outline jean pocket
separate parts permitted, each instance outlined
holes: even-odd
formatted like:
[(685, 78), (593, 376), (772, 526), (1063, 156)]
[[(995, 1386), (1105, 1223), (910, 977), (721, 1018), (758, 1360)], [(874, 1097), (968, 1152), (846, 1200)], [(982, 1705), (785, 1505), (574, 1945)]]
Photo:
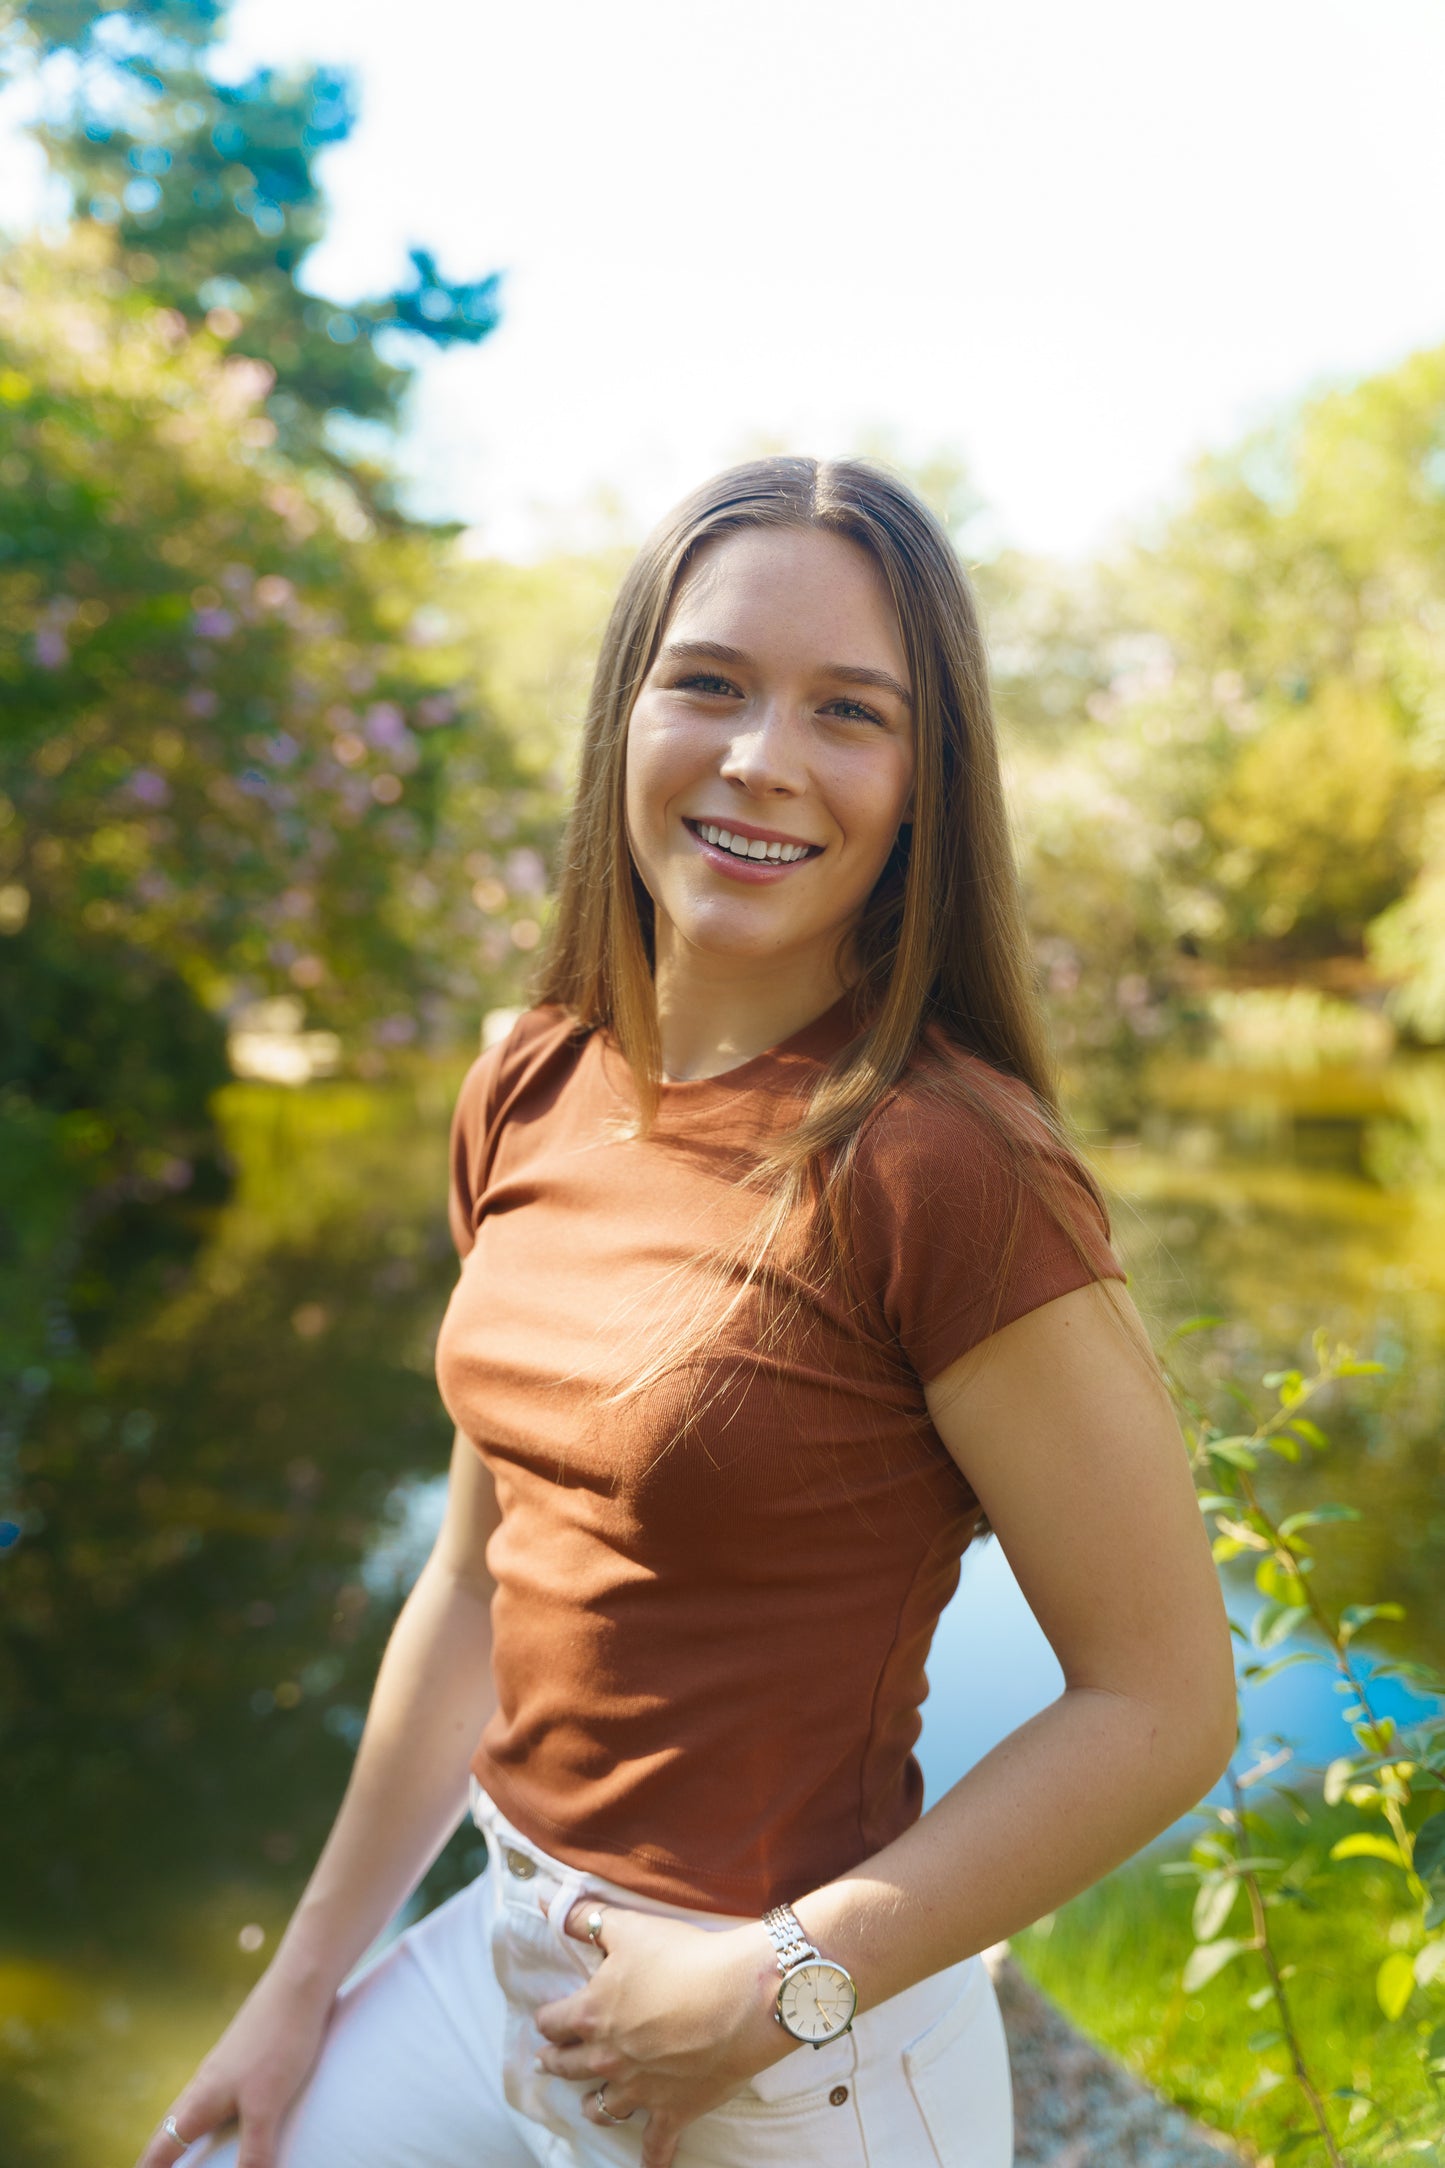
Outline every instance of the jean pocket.
[(748, 2086), (682, 2130), (675, 2168), (805, 2168), (805, 2164), (826, 2162), (829, 2168), (867, 2168), (868, 2156), (859, 2119), (852, 2073), (844, 2084), (835, 2069), (832, 2083), (816, 2082), (766, 2098)]
[(981, 1958), (973, 1959), (958, 1997), (903, 2051), (903, 2066), (912, 2094), (941, 2168), (1011, 2168), (1013, 2157), (1012, 2092), (1007, 2042), (993, 1985)]

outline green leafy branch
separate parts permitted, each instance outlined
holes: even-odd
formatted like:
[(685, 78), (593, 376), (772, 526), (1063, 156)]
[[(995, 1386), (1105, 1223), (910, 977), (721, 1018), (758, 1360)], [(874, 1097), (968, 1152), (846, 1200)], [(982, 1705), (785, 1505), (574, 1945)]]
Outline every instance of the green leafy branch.
[[(1227, 1432), (1210, 1421), (1164, 1359), (1165, 1374), (1183, 1414), (1203, 1512), (1213, 1527), (1213, 1555), (1220, 1564), (1251, 1557), (1261, 1602), (1245, 1638), (1253, 1654), (1240, 1668), (1240, 1686), (1259, 1684), (1300, 1663), (1328, 1661), (1349, 1701), (1341, 1713), (1356, 1743), (1323, 1771), (1322, 1804), (1355, 1808), (1363, 1824), (1327, 1846), (1327, 1866), (1365, 1858), (1393, 1868), (1417, 1917), (1402, 1938), (1399, 1921), (1375, 1972), (1375, 1999), (1388, 2022), (1402, 2021), (1420, 1993), (1427, 1998), (1423, 2051), (1426, 2070), (1438, 2089), (1445, 2076), (1445, 2016), (1437, 1997), (1445, 1982), (1445, 1830), (1445, 1708), (1407, 1728), (1377, 1710), (1353, 1648), (1359, 1634), (1379, 1622), (1404, 1618), (1403, 1606), (1393, 1601), (1326, 1606), (1315, 1587), (1309, 1531), (1361, 1518), (1356, 1507), (1330, 1501), (1277, 1517), (1258, 1480), (1268, 1453), (1293, 1464), (1330, 1443), (1309, 1409), (1337, 1382), (1383, 1371), (1320, 1329), (1311, 1337), (1316, 1369), (1272, 1371), (1261, 1380), (1277, 1402), (1247, 1431)], [(1243, 1771), (1230, 1766), (1228, 1804), (1207, 1804), (1196, 1811), (1216, 1826), (1197, 1840), (1187, 1861), (1168, 1863), (1163, 1872), (1197, 1880), (1192, 1922), (1196, 1942), (1181, 1976), (1185, 1993), (1195, 1993), (1245, 1951), (1259, 1954), (1268, 1984), (1246, 1998), (1251, 2011), (1272, 2010), (1273, 2024), (1249, 2040), (1251, 2053), (1283, 2049), (1289, 2069), (1264, 2064), (1247, 2100), (1293, 2081), (1308, 2111), (1309, 2124), (1288, 2134), (1277, 2158), (1319, 2139), (1333, 2168), (1346, 2167), (1328, 2103), (1343, 2105), (1352, 2131), (1387, 2115), (1379, 2103), (1350, 2084), (1327, 2091), (1299, 2034), (1288, 1986), (1294, 1968), (1280, 1956), (1271, 1920), (1279, 1906), (1307, 1903), (1319, 1853), (1308, 1850), (1289, 1863), (1250, 1848), (1276, 1834), (1265, 1817), (1248, 1806), (1245, 1794), (1293, 1760), (1284, 1744)], [(1398, 1661), (1373, 1665), (1373, 1677), (1400, 1675), (1427, 1694), (1445, 1695), (1445, 1681), (1424, 1666)], [(1297, 1791), (1273, 1787), (1308, 1828), (1316, 1811)], [(1248, 1900), (1250, 1932), (1225, 1934), (1241, 1889)], [(1300, 1633), (1324, 1645), (1269, 1654)], [(1169, 1338), (1220, 1322), (1196, 1317)]]

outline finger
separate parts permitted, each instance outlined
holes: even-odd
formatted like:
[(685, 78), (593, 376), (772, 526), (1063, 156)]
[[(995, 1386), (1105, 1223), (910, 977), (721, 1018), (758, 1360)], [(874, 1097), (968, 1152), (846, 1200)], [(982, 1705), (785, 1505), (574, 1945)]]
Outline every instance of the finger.
[[(605, 1948), (605, 1928), (603, 1923), (611, 1909), (591, 1897), (584, 1897), (571, 1907), (564, 1922), (564, 1929), (568, 1936), (578, 1940), (595, 1942), (596, 1946)], [(595, 1935), (593, 1931), (594, 1922), (596, 1926)]]
[(183, 2093), (153, 2134), (137, 2163), (137, 2168), (171, 2168), (195, 2142), (208, 2134), (233, 2111), (229, 2097), (220, 2091), (194, 2085)]
[(242, 2119), (241, 2137), (235, 2168), (274, 2168), (279, 2120), (271, 2115), (260, 2117), (253, 2115)]
[(567, 2079), (590, 2079), (597, 2082), (618, 2078), (623, 2068), (623, 2058), (614, 2052), (595, 2045), (546, 2047), (536, 2058), (536, 2068)]
[(643, 2133), (641, 2157), (642, 2168), (672, 2168), (683, 2124), (666, 2115), (650, 2115), (647, 2120)]
[(575, 2045), (591, 2037), (592, 2023), (586, 2002), (585, 1991), (541, 2006), (534, 2014), (534, 2022), (545, 2039), (557, 2045)]
[(584, 2117), (602, 2128), (613, 2127), (622, 2122), (629, 2122), (639, 2114), (641, 2105), (612, 2085), (608, 2085), (603, 2098), (601, 2089), (595, 2087), (583, 2096), (582, 2109)]

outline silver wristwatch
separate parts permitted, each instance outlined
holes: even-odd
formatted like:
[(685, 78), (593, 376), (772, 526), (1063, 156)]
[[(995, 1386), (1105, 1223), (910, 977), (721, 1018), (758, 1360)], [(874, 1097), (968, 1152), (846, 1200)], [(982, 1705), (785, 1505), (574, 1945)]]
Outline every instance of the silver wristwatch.
[(850, 2030), (857, 2005), (857, 1992), (852, 1977), (843, 1966), (824, 1957), (808, 1939), (792, 1908), (782, 1904), (763, 1914), (763, 1924), (777, 1952), (780, 1981), (774, 2009), (775, 2019), (792, 2038), (819, 2048)]

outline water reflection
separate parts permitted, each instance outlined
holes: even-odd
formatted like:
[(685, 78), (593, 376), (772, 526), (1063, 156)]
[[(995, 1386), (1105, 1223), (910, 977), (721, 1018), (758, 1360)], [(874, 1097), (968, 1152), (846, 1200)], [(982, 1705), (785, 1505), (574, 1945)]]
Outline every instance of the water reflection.
[[(7, 2160), (19, 2168), (78, 2168), (125, 2157), (263, 1964), (334, 1812), (386, 1629), (435, 1523), (450, 1431), (431, 1379), (431, 1345), (456, 1270), (443, 1216), (446, 1126), (460, 1065), (392, 1085), (228, 1086), (219, 1110), (240, 1180), (223, 1205), (185, 1204), (191, 1233), (139, 1296), (120, 1273), (109, 1339), (103, 1303), (96, 1312), (97, 1393), (56, 1391), (27, 1434), (31, 1521), (5, 1557), (5, 1896), (0, 1985)], [(1398, 1595), (1411, 1609), (1396, 1645), (1445, 1659), (1445, 1506), (1438, 1475), (1445, 1374), (1445, 1064), (1413, 1063), (1367, 1073), (1243, 1078), (1202, 1065), (1165, 1069), (1139, 1133), (1100, 1144), (1098, 1161), (1118, 1196), (1117, 1234), (1156, 1329), (1203, 1310), (1231, 1321), (1179, 1351), (1198, 1392), (1298, 1357), (1320, 1323), (1392, 1366), (1320, 1416), (1335, 1445), (1323, 1465), (1270, 1470), (1293, 1504), (1326, 1488), (1366, 1515), (1321, 1543), (1321, 1581), (1366, 1601)], [(973, 1559), (940, 1635), (922, 1752), (932, 1791), (1057, 1688), (1056, 1670), (992, 1546)], [(1308, 1671), (1275, 1680), (1254, 1719), (1263, 1730), (1318, 1727)], [(477, 1846), (463, 1831), (437, 1866), (423, 1902), (476, 1867)]]

